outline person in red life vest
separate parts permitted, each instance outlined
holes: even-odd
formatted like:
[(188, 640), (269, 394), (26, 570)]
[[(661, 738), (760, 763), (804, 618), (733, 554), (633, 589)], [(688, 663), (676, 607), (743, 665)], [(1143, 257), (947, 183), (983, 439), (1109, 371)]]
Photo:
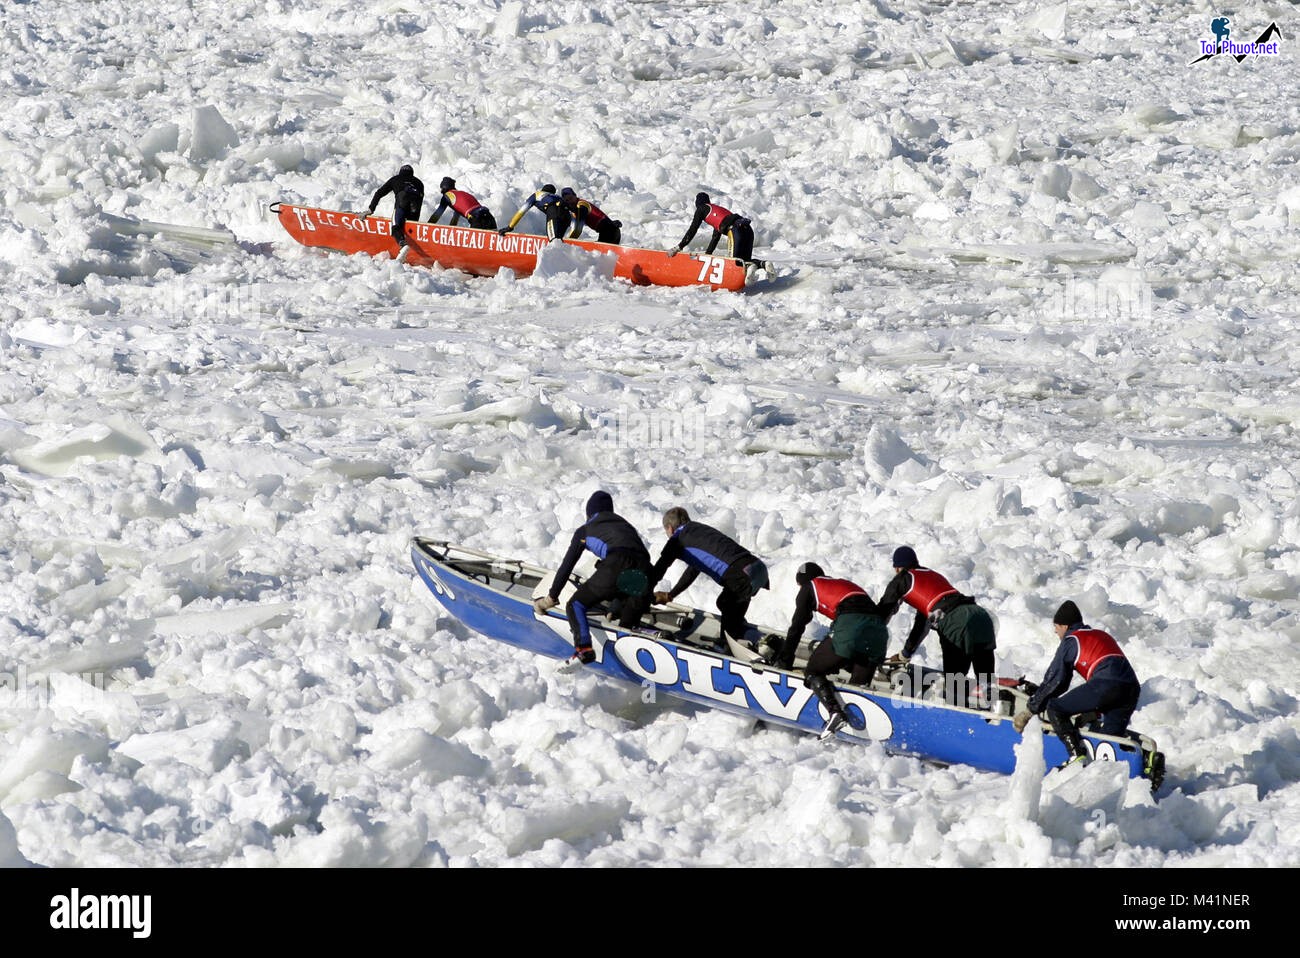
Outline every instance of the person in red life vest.
[(513, 217), (507, 226), (497, 231), (502, 235), (512, 232), (530, 209), (538, 209), (546, 218), (547, 237), (551, 239), (562, 238), (572, 224), (572, 217), (568, 209), (557, 194), (554, 184), (546, 184), (533, 193)]
[(452, 209), (452, 214), (449, 225), (455, 227), (463, 216), (469, 227), (477, 229), (494, 230), (498, 227), (493, 214), (470, 193), (457, 189), (455, 179), (445, 176), (440, 183), (441, 200), (429, 222), (436, 224), (445, 210)]
[(913, 656), (930, 628), (939, 634), (945, 680), (945, 696), (951, 704), (967, 705), (965, 676), (973, 667), (975, 683), (973, 707), (987, 708), (991, 702), (996, 643), (994, 622), (988, 612), (978, 605), (973, 597), (961, 594), (942, 574), (920, 566), (915, 551), (908, 545), (895, 550), (892, 559), (895, 575), (882, 594), (879, 603), (880, 612), (888, 621), (904, 602), (916, 610), (914, 621), (900, 654), (889, 659), (890, 664), (903, 664)]
[(863, 589), (849, 580), (829, 577), (816, 562), (806, 562), (799, 567), (795, 579), (799, 587), (794, 614), (782, 645), (768, 663), (787, 669), (792, 668), (798, 643), (816, 612), (832, 621), (831, 630), (813, 650), (805, 667), (805, 685), (813, 691), (830, 716), (821, 738), (830, 738), (850, 720), (828, 676), (844, 669), (850, 669), (850, 684), (869, 685), (886, 653), (888, 637), (887, 626), (875, 603)]
[(705, 255), (712, 255), (722, 236), (726, 235), (729, 242), (729, 256), (745, 264), (748, 279), (756, 269), (764, 270), (770, 280), (775, 274), (769, 263), (753, 258), (754, 233), (749, 219), (711, 202), (709, 195), (703, 191), (697, 194), (694, 216), (690, 225), (679, 244), (667, 254), (671, 257), (682, 251), (692, 241), (701, 225), (708, 225), (714, 230)]
[(394, 216), (392, 222), (392, 235), (399, 248), (406, 245), (404, 226), (407, 220), (417, 221), (424, 203), (425, 191), (423, 183), (414, 175), (412, 165), (403, 165), (396, 174), (379, 187), (370, 202), (364, 215), (372, 216), (381, 200), (391, 192), (394, 197)]
[(573, 229), (569, 236), (570, 240), (580, 238), (585, 225), (595, 231), (599, 242), (617, 245), (621, 243), (621, 221), (613, 220), (590, 200), (578, 197), (575, 191), (569, 186), (560, 190), (561, 200), (572, 215)]
[(769, 576), (765, 563), (718, 529), (692, 520), (684, 507), (672, 507), (663, 516), (663, 528), (668, 539), (650, 573), (651, 585), (657, 584), (674, 562), (680, 560), (689, 567), (669, 591), (654, 591), (654, 603), (669, 603), (691, 586), (702, 571), (723, 588), (716, 603), (721, 616), (722, 633), (753, 649), (760, 640), (759, 629), (747, 623), (745, 616), (752, 598), (759, 590), (769, 588)]
[[(1141, 685), (1132, 666), (1114, 638), (1108, 633), (1085, 625), (1080, 610), (1073, 601), (1066, 600), (1053, 617), (1054, 628), (1060, 643), (1039, 687), (1030, 697), (1026, 708), (1012, 718), (1017, 732), (1022, 732), (1032, 716), (1044, 714), (1069, 754), (1066, 764), (1088, 763), (1089, 757), (1072, 717), (1085, 713), (1099, 713), (1097, 731), (1105, 735), (1124, 736), (1138, 703)], [(1070, 686), (1075, 672), (1084, 678), (1083, 684), (1070, 691)]]

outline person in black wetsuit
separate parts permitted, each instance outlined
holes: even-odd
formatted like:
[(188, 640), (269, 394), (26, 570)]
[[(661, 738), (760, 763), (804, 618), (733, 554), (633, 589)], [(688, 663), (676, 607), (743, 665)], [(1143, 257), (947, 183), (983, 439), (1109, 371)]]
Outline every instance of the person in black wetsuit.
[(705, 524), (692, 521), (684, 507), (673, 507), (664, 513), (663, 527), (668, 540), (650, 573), (651, 585), (657, 584), (674, 562), (680, 560), (689, 566), (671, 590), (654, 592), (654, 602), (662, 604), (672, 601), (692, 584), (702, 571), (723, 588), (717, 602), (723, 634), (755, 649), (759, 639), (759, 630), (746, 622), (745, 615), (753, 596), (761, 589), (769, 588), (768, 570), (763, 562), (723, 533)]
[(574, 641), (575, 653), (565, 664), (572, 668), (595, 661), (588, 619), (588, 610), (599, 603), (623, 598), (618, 620), (619, 626), (625, 629), (633, 627), (650, 605), (650, 558), (647, 548), (633, 526), (614, 512), (612, 496), (604, 490), (593, 493), (586, 503), (586, 522), (575, 531), (567, 551), (553, 579), (549, 594), (534, 601), (534, 609), (540, 616), (557, 605), (559, 596), (584, 550), (592, 552), (598, 559), (594, 573), (577, 588), (565, 607)]
[(705, 255), (712, 255), (722, 236), (726, 234), (729, 244), (729, 256), (745, 264), (747, 279), (757, 269), (765, 270), (770, 280), (774, 275), (774, 270), (767, 262), (753, 258), (754, 233), (749, 219), (711, 202), (709, 195), (703, 191), (697, 194), (693, 219), (681, 241), (668, 255), (672, 257), (683, 250), (692, 241), (701, 225), (707, 225), (714, 229)]
[(392, 234), (397, 246), (402, 247), (406, 245), (404, 226), (407, 220), (418, 221), (424, 201), (425, 191), (422, 181), (415, 177), (412, 165), (403, 165), (397, 174), (385, 182), (376, 192), (372, 198), (366, 211), (367, 216), (373, 215), (380, 201), (391, 192), (394, 197), (394, 216), (392, 222)]

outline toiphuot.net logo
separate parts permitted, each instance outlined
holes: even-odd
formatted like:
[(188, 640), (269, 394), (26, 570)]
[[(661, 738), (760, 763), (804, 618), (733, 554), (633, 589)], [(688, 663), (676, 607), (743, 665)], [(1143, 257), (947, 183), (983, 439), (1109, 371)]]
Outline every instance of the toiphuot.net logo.
[(1221, 56), (1230, 57), (1240, 63), (1250, 56), (1280, 56), (1283, 35), (1274, 20), (1254, 41), (1242, 43), (1231, 40), (1232, 28), (1230, 17), (1220, 16), (1212, 20), (1210, 27), (1214, 40), (1201, 39), (1199, 43), (1201, 55), (1191, 63), (1198, 63)]

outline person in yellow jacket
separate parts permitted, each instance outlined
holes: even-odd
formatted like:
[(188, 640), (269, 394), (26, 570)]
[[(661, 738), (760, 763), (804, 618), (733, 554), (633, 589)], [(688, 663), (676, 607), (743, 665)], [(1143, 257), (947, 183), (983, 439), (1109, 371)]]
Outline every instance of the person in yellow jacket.
[(547, 227), (547, 235), (550, 239), (563, 238), (572, 223), (572, 217), (568, 209), (552, 184), (546, 184), (532, 194), (507, 225), (497, 231), (502, 235), (512, 232), (529, 210), (537, 209), (546, 217)]

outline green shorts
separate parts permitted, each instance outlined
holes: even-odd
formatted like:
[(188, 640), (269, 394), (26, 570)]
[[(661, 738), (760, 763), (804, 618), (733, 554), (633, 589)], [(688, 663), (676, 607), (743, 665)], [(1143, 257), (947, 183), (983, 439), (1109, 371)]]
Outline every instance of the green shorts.
[(844, 613), (836, 618), (830, 633), (832, 647), (837, 654), (846, 659), (867, 658), (884, 661), (888, 643), (888, 630), (885, 622), (880, 616), (861, 613)]
[(944, 615), (937, 625), (937, 630), (944, 640), (968, 653), (973, 653), (976, 649), (987, 648), (996, 648), (994, 623), (988, 612), (976, 604), (968, 603), (956, 607)]

